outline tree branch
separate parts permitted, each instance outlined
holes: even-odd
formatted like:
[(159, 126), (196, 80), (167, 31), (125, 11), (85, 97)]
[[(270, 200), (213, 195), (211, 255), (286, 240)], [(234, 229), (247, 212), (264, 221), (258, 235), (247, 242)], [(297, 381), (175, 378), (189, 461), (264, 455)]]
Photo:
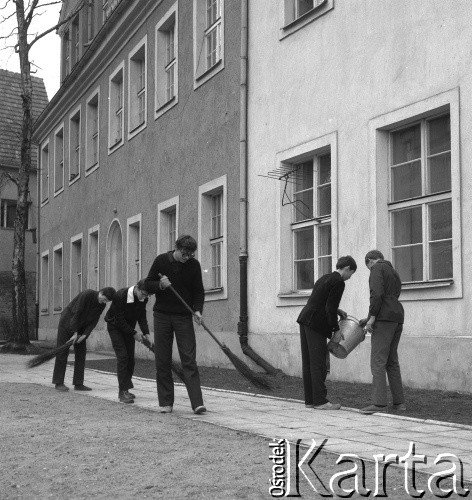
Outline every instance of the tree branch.
[(28, 29), (30, 25), (35, 9), (40, 0), (33, 0), (29, 9), (29, 11), (25, 17), (25, 19), (26, 29)]
[(14, 177), (8, 172), (3, 171), (0, 175), (0, 187), (3, 187), (5, 184), (5, 179), (10, 181), (13, 182), (17, 187), (18, 185), (18, 179)]

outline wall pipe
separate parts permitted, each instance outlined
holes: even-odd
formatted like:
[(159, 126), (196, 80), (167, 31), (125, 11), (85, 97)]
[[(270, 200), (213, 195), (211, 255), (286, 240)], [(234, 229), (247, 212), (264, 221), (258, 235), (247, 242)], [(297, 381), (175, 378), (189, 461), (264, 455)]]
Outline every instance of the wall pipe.
[(248, 343), (248, 274), (247, 270), (248, 252), (247, 245), (248, 237), (247, 210), (248, 212), (247, 189), (248, 168), (247, 153), (247, 128), (248, 104), (248, 0), (241, 0), (241, 40), (240, 63), (240, 252), (239, 256), (240, 268), (240, 316), (238, 324), (238, 332), (241, 348), (244, 354), (248, 356), (268, 373), (273, 375), (280, 372), (266, 361), (251, 348)]

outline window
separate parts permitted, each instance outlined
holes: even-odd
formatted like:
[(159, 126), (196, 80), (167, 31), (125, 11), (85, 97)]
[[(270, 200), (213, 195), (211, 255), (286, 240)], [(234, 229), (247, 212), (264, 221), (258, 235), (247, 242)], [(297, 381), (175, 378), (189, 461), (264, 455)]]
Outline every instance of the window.
[(224, 0), (194, 0), (194, 62), (196, 86), (200, 85), (209, 79), (216, 73), (222, 69), (224, 56)]
[(16, 209), (17, 201), (15, 200), (2, 199), (0, 202), (0, 227), (5, 228), (14, 228), (14, 222), (16, 218)]
[(54, 194), (56, 195), (63, 191), (64, 183), (64, 130), (63, 125), (56, 130), (55, 135), (54, 168), (55, 169), (54, 176)]
[(105, 22), (108, 18), (116, 7), (120, 1), (121, 0), (103, 0), (103, 22)]
[(389, 208), (391, 216), (393, 265), (399, 273), (403, 282), (421, 282), (453, 278), (453, 273), (451, 182), (451, 143), (450, 114), (445, 114), (417, 122), (390, 133), (390, 171), (391, 187)]
[(112, 149), (117, 146), (123, 144), (124, 112), (124, 95), (123, 74), (124, 62), (115, 71), (110, 78), (109, 91), (109, 149)]
[(61, 243), (53, 248), (53, 303), (54, 313), (60, 313), (63, 308), (63, 244)]
[(199, 187), (199, 254), (203, 272), (203, 278), (204, 286), (207, 296), (206, 300), (213, 300), (227, 298), (227, 226), (226, 203), (226, 176)]
[(100, 94), (98, 88), (87, 101), (86, 110), (86, 141), (85, 145), (86, 153), (86, 163), (85, 170), (87, 175), (97, 168), (99, 163), (99, 106)]
[(72, 22), (72, 31), (71, 29), (72, 35), (72, 68), (79, 61), (80, 57), (80, 40), (79, 19), (79, 15), (77, 15)]
[(71, 45), (70, 34), (69, 30), (65, 30), (62, 39), (63, 68), (63, 79), (69, 75), (71, 68)]
[(128, 286), (130, 286), (137, 283), (141, 277), (141, 213), (139, 215), (132, 217), (127, 220), (128, 233), (127, 238), (128, 247), (127, 248), (128, 263), (127, 270), (127, 278)]
[(155, 69), (155, 104), (156, 118), (165, 112), (177, 103), (178, 97), (178, 39), (177, 2), (162, 18), (156, 27), (156, 45), (155, 52), (156, 56)]
[(90, 229), (89, 228), (88, 250), (88, 254), (87, 277), (88, 288), (96, 290), (99, 290), (99, 226), (97, 225)]
[(144, 128), (146, 124), (147, 112), (147, 87), (146, 83), (147, 67), (146, 55), (147, 43), (147, 38), (145, 37), (131, 53), (129, 59), (129, 121), (128, 125), (129, 133), (130, 138)]
[(281, 0), (281, 27), (279, 34), (280, 39), (289, 35), (318, 18), (334, 8), (334, 0)]
[(81, 233), (71, 238), (70, 270), (70, 297), (71, 299), (81, 292), (83, 288), (82, 281), (82, 246), (83, 234)]
[(45, 250), (41, 255), (41, 264), (40, 275), (41, 281), (40, 290), (41, 294), (40, 301), (40, 314), (49, 314), (49, 250)]
[(94, 2), (93, 0), (89, 0), (87, 3), (86, 20), (87, 18), (87, 41), (89, 42), (94, 38), (95, 34), (95, 15)]
[(328, 152), (316, 155), (310, 159), (294, 165), (292, 207), (293, 261), (293, 290), (307, 290), (312, 288), (315, 280), (332, 270), (331, 225), (331, 156)]
[(40, 174), (41, 182), (41, 204), (47, 203), (49, 196), (49, 161), (50, 157), (49, 152), (49, 140), (41, 147), (40, 166), (41, 170)]
[(71, 114), (69, 122), (69, 184), (75, 182), (80, 176), (80, 158), (81, 136), (81, 114), (80, 107)]
[(176, 241), (178, 237), (178, 223), (179, 201), (179, 197), (175, 197), (164, 202), (158, 204), (158, 217), (157, 240), (157, 252), (160, 254), (174, 249)]

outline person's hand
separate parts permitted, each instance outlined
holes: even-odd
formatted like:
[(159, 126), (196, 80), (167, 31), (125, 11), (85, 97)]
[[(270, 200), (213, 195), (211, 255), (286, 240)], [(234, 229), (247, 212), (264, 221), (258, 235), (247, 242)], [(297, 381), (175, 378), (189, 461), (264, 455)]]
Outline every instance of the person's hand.
[(202, 325), (203, 320), (202, 315), (199, 311), (196, 311), (194, 314), (194, 318), (195, 322), (199, 325)]
[(331, 341), (334, 343), (338, 343), (343, 340), (345, 339), (343, 333), (342, 334), (341, 330), (337, 330), (332, 336)]
[(136, 341), (142, 343), (143, 339), (143, 334), (140, 332), (135, 332), (133, 336)]
[(171, 286), (171, 283), (168, 277), (164, 275), (160, 278), (159, 285), (160, 289), (163, 290)]
[(147, 334), (143, 336), (143, 340), (144, 340), (149, 344), (151, 344), (151, 341), (150, 334)]
[(77, 340), (75, 343), (79, 344), (80, 343), (86, 339), (86, 335), (81, 335)]
[(337, 313), (343, 320), (347, 319), (347, 315), (348, 316), (346, 312), (341, 309), (338, 308)]
[(76, 334), (75, 332), (69, 340), (70, 341), (72, 341), (72, 344), (76, 343), (78, 335), (77, 331)]
[(364, 331), (367, 333), (371, 333), (372, 334), (374, 330), (373, 327), (375, 320), (375, 318), (370, 318), (366, 323), (364, 327)]

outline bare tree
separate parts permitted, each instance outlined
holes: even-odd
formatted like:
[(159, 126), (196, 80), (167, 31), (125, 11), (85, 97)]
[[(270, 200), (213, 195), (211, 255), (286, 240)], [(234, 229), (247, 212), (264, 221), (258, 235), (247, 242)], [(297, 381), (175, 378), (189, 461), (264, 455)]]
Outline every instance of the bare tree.
[(71, 20), (85, 4), (86, 0), (79, 1), (70, 14), (41, 33), (30, 34), (32, 20), (43, 13), (45, 7), (64, 2), (56, 1), (27, 0), (27, 6), (24, 0), (7, 0), (1, 9), (4, 13), (3, 22), (16, 17), (16, 25), (10, 34), (0, 38), (7, 39), (17, 37), (14, 48), (19, 57), (21, 80), (22, 118), (20, 166), (17, 175), (7, 174), (9, 180), (17, 186), (17, 203), (16, 218), (14, 224), (14, 244), (12, 264), (13, 288), (12, 336), (2, 350), (18, 352), (27, 352), (30, 344), (28, 328), (25, 263), (25, 235), (27, 227), (28, 198), (30, 190), (29, 183), (32, 170), (32, 143), (33, 121), (32, 113), (33, 105), (33, 89), (31, 75), (30, 51), (33, 45), (45, 36)]

